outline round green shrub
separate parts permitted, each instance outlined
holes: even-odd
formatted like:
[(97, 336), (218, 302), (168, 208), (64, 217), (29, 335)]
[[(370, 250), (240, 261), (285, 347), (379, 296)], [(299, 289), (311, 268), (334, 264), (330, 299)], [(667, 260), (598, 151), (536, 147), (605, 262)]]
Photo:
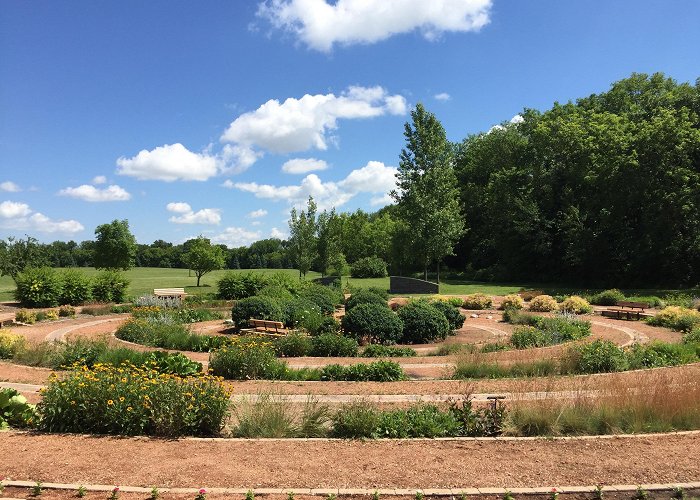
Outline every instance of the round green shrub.
[(310, 332), (313, 334), (319, 335), (331, 333), (332, 334), (337, 334), (340, 330), (340, 322), (331, 316), (324, 316), (316, 332)]
[(92, 293), (93, 299), (99, 302), (113, 302), (120, 303), (126, 301), (126, 293), (129, 283), (129, 281), (122, 272), (111, 270), (107, 270), (98, 274), (93, 281)]
[(320, 308), (314, 303), (304, 298), (293, 298), (281, 303), (283, 314), (283, 321), (287, 328), (303, 328), (307, 330), (316, 330), (322, 321), (322, 316)]
[(490, 308), (492, 305), (492, 298), (488, 295), (479, 292), (473, 294), (467, 295), (464, 300), (463, 307), (470, 310), (481, 310)]
[(286, 288), (280, 285), (276, 285), (270, 284), (262, 288), (256, 295), (260, 296), (264, 296), (279, 300), (289, 300), (294, 297), (292, 293)]
[(22, 305), (29, 307), (52, 307), (58, 305), (61, 294), (61, 282), (60, 277), (53, 268), (46, 267), (39, 268), (27, 268), (17, 276), (15, 280), (16, 284), (15, 297)]
[(407, 304), (399, 309), (398, 314), (403, 323), (403, 334), (400, 340), (404, 343), (428, 343), (445, 339), (450, 331), (450, 326), (445, 316), (439, 309), (428, 303), (420, 301), (414, 301)]
[(385, 261), (379, 257), (373, 256), (375, 257), (368, 257), (362, 258), (354, 262), (351, 266), (351, 276), (354, 278), (379, 278), (387, 276), (387, 265)]
[[(366, 339), (372, 342), (388, 344), (395, 343), (401, 338), (403, 329), (403, 323), (399, 317), (384, 304), (370, 303), (364, 303), (356, 306), (346, 313), (342, 320), (342, 326), (344, 331), (350, 336), (359, 341)], [(435, 309), (443, 320), (444, 316)]]
[(359, 347), (356, 340), (337, 334), (327, 333), (316, 336), (311, 339), (312, 346), (311, 355), (318, 357), (356, 357), (358, 353)]
[(62, 288), (59, 303), (63, 305), (80, 305), (89, 301), (92, 297), (92, 284), (90, 278), (80, 271), (72, 269), (67, 269), (61, 274)]
[(387, 299), (375, 291), (370, 289), (360, 289), (352, 294), (347, 300), (345, 306), (346, 312), (361, 304), (376, 304), (388, 308)]
[(591, 303), (598, 305), (607, 306), (613, 306), (617, 304), (617, 302), (625, 300), (625, 295), (620, 290), (616, 289), (609, 289), (599, 293), (595, 295), (591, 298)]
[(323, 314), (332, 314), (335, 310), (336, 305), (339, 305), (343, 303), (343, 295), (341, 290), (337, 288), (315, 284), (309, 284), (299, 292), (299, 297), (303, 298), (317, 305)]
[(232, 309), (232, 320), (237, 328), (247, 327), (249, 318), (276, 321), (284, 321), (284, 313), (277, 301), (268, 297), (253, 296), (239, 300), (234, 305)]
[(263, 275), (251, 273), (243, 273), (227, 272), (217, 283), (218, 291), (217, 298), (227, 300), (237, 300), (246, 298), (257, 295), (259, 291), (263, 289), (268, 283), (267, 279)]
[(463, 314), (460, 313), (458, 308), (446, 302), (442, 301), (436, 301), (431, 303), (434, 307), (441, 311), (447, 320), (450, 326), (450, 330), (452, 331), (461, 329), (463, 325), (466, 318)]
[(532, 326), (520, 326), (515, 329), (510, 340), (512, 345), (517, 349), (524, 349), (534, 347), (542, 347), (548, 345), (547, 340), (543, 331)]
[(629, 366), (624, 351), (611, 341), (603, 340), (598, 340), (576, 348), (578, 353), (577, 368), (578, 373), (595, 373), (623, 371)]

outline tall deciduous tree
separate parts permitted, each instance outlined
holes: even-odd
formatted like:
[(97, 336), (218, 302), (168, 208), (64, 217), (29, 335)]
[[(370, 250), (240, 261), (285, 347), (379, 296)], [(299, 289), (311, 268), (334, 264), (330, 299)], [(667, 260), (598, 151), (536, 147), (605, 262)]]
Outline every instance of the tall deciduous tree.
[(426, 279), (428, 266), (436, 262), (439, 277), (439, 263), (445, 257), (452, 254), (455, 243), (464, 232), (464, 220), (460, 204), (460, 197), (453, 165), (454, 159), (453, 145), (447, 140), (445, 130), (434, 115), (418, 104), (411, 114), (413, 123), (405, 123), (406, 146), (401, 152), (397, 178), (397, 189), (390, 194), (397, 202), (400, 216), (410, 229), (410, 250), (419, 256)]
[(293, 260), (299, 270), (300, 276), (305, 276), (310, 269), (317, 256), (317, 234), (318, 224), (316, 216), (317, 206), (312, 197), (309, 197), (306, 211), (302, 210), (297, 212), (296, 208), (292, 208), (289, 221), (290, 235), (289, 242)]
[(15, 281), (18, 274), (28, 267), (39, 267), (47, 264), (42, 255), (42, 248), (36, 239), (27, 235), (25, 239), (16, 239), (13, 237), (8, 237), (6, 241), (0, 241), (0, 276), (7, 275), (11, 276)]
[(201, 236), (193, 240), (190, 240), (187, 253), (183, 254), (183, 260), (190, 269), (195, 272), (197, 279), (197, 287), (200, 286), (201, 277), (210, 272), (222, 268), (225, 262), (223, 249), (218, 246), (212, 246), (209, 239)]
[(133, 267), (137, 249), (136, 241), (131, 231), (130, 233), (128, 220), (115, 220), (110, 223), (98, 226), (94, 231), (97, 236), (94, 248), (94, 266), (99, 269), (118, 269), (127, 270)]

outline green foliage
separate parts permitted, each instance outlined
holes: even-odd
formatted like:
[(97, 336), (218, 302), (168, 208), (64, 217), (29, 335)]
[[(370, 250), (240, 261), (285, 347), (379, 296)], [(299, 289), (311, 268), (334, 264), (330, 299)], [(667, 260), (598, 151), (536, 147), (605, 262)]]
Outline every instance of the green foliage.
[(92, 297), (92, 284), (90, 278), (80, 271), (73, 269), (63, 270), (60, 276), (62, 287), (59, 302), (60, 304), (79, 305), (89, 301)]
[(576, 367), (577, 372), (582, 373), (595, 373), (625, 371), (629, 366), (624, 351), (612, 342), (604, 340), (596, 340), (592, 342), (576, 348), (578, 356)]
[(286, 364), (278, 360), (275, 355), (273, 343), (251, 337), (238, 337), (222, 347), (211, 352), (209, 366), (213, 374), (228, 379), (238, 380), (259, 379), (283, 379), (287, 370)]
[(511, 337), (511, 342), (518, 350), (530, 347), (543, 347), (581, 339), (591, 335), (591, 323), (587, 321), (582, 321), (566, 315), (551, 317), (546, 317), (511, 311), (504, 315), (504, 319), (514, 324), (528, 325), (516, 328)]
[(8, 237), (7, 240), (0, 240), (0, 276), (11, 276), (13, 280), (22, 272), (27, 268), (34, 267), (41, 267), (45, 265), (45, 261), (41, 246), (35, 238), (26, 235), (26, 239), (17, 239), (13, 237)]
[(451, 331), (460, 330), (464, 324), (466, 317), (460, 313), (458, 308), (444, 301), (434, 301), (429, 304), (441, 311), (447, 320)]
[(697, 310), (684, 308), (677, 306), (668, 306), (654, 316), (646, 320), (650, 325), (667, 327), (682, 332), (690, 332), (696, 327), (700, 325), (700, 314)]
[(36, 417), (35, 406), (28, 403), (25, 397), (14, 389), (6, 388), (0, 388), (0, 430), (10, 427), (22, 428), (32, 426), (36, 421)]
[(7, 329), (0, 329), (0, 359), (10, 359), (14, 357), (18, 351), (25, 349), (25, 339), (23, 335), (14, 334)]
[(307, 335), (296, 332), (292, 332), (285, 336), (278, 339), (274, 342), (274, 348), (277, 356), (286, 357), (298, 357), (309, 356), (312, 350), (312, 339)]
[(581, 297), (573, 295), (565, 298), (559, 306), (560, 311), (568, 312), (576, 314), (588, 314), (592, 312), (592, 308), (588, 302)]
[(698, 345), (688, 343), (676, 344), (655, 341), (647, 344), (634, 344), (626, 353), (630, 369), (639, 369), (681, 365), (698, 361)]
[(218, 292), (218, 298), (226, 300), (237, 300), (242, 299), (256, 295), (268, 284), (268, 280), (264, 275), (249, 272), (247, 273), (240, 273), (228, 272), (217, 282)]
[(116, 270), (120, 269), (125, 271), (133, 267), (136, 254), (136, 239), (130, 231), (128, 220), (114, 220), (110, 223), (99, 225), (95, 230), (96, 238), (94, 246), (93, 264), (95, 268), (100, 269)]
[(201, 277), (210, 272), (224, 267), (224, 252), (222, 248), (218, 246), (212, 246), (210, 240), (201, 236), (193, 240), (186, 242), (188, 250), (182, 257), (183, 263), (190, 269), (195, 272), (197, 279), (197, 287), (200, 286)]
[(369, 288), (367, 289), (360, 289), (353, 292), (346, 302), (345, 307), (347, 312), (351, 311), (355, 307), (361, 304), (374, 304), (381, 305), (388, 309), (387, 298), (377, 291)]
[(418, 355), (415, 350), (409, 347), (390, 346), (378, 344), (370, 344), (364, 348), (361, 355), (364, 357), (372, 358), (379, 357), (414, 357)]
[(326, 315), (331, 314), (335, 311), (335, 306), (342, 304), (344, 299), (342, 292), (339, 288), (320, 285), (313, 283), (308, 284), (299, 291), (299, 297), (307, 300), (313, 303), (320, 308), (321, 312)]
[(232, 308), (232, 319), (237, 328), (245, 328), (248, 324), (248, 320), (252, 318), (259, 319), (277, 321), (282, 321), (285, 319), (282, 309), (275, 299), (267, 297), (254, 296), (238, 300)]
[(318, 229), (318, 223), (316, 215), (317, 206), (312, 197), (309, 197), (306, 210), (301, 210), (297, 212), (297, 208), (292, 208), (290, 215), (289, 224), (290, 233), (289, 242), (289, 247), (292, 258), (300, 272), (300, 274), (305, 276), (310, 269), (317, 255), (318, 251), (317, 245), (318, 243), (316, 234)]
[(354, 278), (379, 278), (387, 276), (387, 265), (385, 261), (378, 257), (374, 256), (372, 257), (365, 257), (354, 262), (351, 266), (351, 276)]
[(172, 437), (186, 435), (207, 436), (218, 435), (228, 417), (229, 393), (219, 379), (204, 375), (194, 377), (162, 376), (158, 371), (124, 365), (119, 367), (103, 366), (73, 372), (63, 380), (51, 379), (37, 408), (41, 416), (39, 427), (43, 431), (129, 435), (151, 435)]
[(26, 324), (34, 324), (37, 320), (37, 312), (24, 309), (19, 309), (15, 314), (15, 321)]
[[(305, 298), (293, 298), (284, 302), (282, 306), (283, 312), (283, 321), (287, 328), (300, 328), (305, 330), (310, 333), (315, 334), (321, 325), (323, 318), (320, 308), (316, 304)], [(256, 315), (251, 317), (258, 318)]]
[(345, 366), (335, 364), (326, 366), (321, 369), (321, 380), (332, 381), (367, 381), (388, 382), (405, 380), (406, 377), (400, 365), (392, 361), (381, 360), (367, 364), (361, 363)]
[(95, 300), (99, 302), (111, 302), (120, 303), (126, 301), (126, 293), (130, 282), (123, 273), (112, 269), (108, 269), (96, 275), (93, 281), (92, 295)]
[(376, 432), (376, 437), (389, 438), (412, 438), (423, 437), (430, 438), (455, 436), (459, 434), (459, 424), (450, 412), (443, 411), (433, 404), (420, 403), (407, 408), (381, 412)]
[(332, 417), (332, 428), (331, 433), (332, 437), (357, 439), (362, 438), (373, 438), (377, 436), (377, 429), (380, 419), (380, 414), (378, 410), (367, 402), (361, 401), (343, 405)]
[(543, 347), (547, 345), (547, 340), (543, 331), (532, 326), (520, 326), (515, 329), (511, 336), (510, 342), (518, 349), (523, 349), (531, 347)]
[(540, 295), (535, 297), (530, 301), (529, 308), (530, 311), (541, 312), (547, 312), (556, 311), (559, 307), (557, 302), (554, 298), (549, 295)]
[(683, 335), (683, 343), (689, 344), (693, 343), (698, 344), (700, 344), (700, 327), (696, 327), (691, 331)]
[(502, 298), (501, 302), (500, 309), (505, 310), (512, 309), (521, 310), (524, 306), (524, 302), (523, 298), (518, 295), (507, 295)]
[(27, 268), (15, 277), (16, 286), (15, 297), (20, 303), (28, 307), (53, 307), (58, 305), (61, 297), (61, 281), (60, 277), (54, 269), (47, 267), (40, 268)]
[(160, 318), (148, 318), (144, 319), (132, 318), (118, 327), (115, 333), (116, 337), (123, 340), (140, 344), (167, 349), (201, 352), (207, 352), (224, 344), (230, 340), (226, 337), (192, 334), (187, 327), (166, 317)]
[(269, 393), (262, 393), (252, 402), (245, 402), (237, 407), (235, 413), (237, 424), (233, 432), (236, 437), (259, 438), (325, 437), (327, 433), (326, 423), (329, 419), (329, 410), (327, 405), (320, 404), (317, 399), (309, 396), (300, 412), (282, 398), (277, 397)]
[(591, 303), (598, 305), (607, 306), (612, 306), (617, 304), (617, 302), (626, 300), (624, 293), (617, 289), (609, 289), (599, 293), (595, 295), (591, 298)]
[(492, 307), (492, 301), (491, 297), (485, 294), (481, 293), (475, 293), (466, 296), (463, 303), (463, 308), (471, 310), (480, 310), (487, 309)]
[(311, 339), (312, 344), (311, 355), (318, 357), (353, 357), (357, 356), (359, 348), (356, 340), (337, 334), (331, 333), (327, 333), (316, 336)]
[[(402, 338), (404, 325), (401, 319), (383, 303), (362, 303), (349, 310), (342, 318), (342, 327), (346, 334), (354, 338), (358, 341), (367, 340), (371, 342), (391, 344), (396, 342)], [(445, 325), (447, 322), (439, 311), (435, 310), (445, 322)]]
[(429, 303), (421, 301), (413, 301), (400, 308), (398, 312), (398, 316), (403, 323), (403, 333), (400, 341), (407, 343), (428, 343), (445, 339), (450, 331), (450, 325), (444, 314), (438, 309)]

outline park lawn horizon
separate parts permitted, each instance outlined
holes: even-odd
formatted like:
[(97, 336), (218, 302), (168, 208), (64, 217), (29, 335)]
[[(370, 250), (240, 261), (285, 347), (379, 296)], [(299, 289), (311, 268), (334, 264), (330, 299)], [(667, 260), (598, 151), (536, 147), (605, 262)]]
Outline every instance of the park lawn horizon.
[[(214, 294), (218, 293), (217, 282), (227, 273), (243, 273), (266, 274), (282, 273), (295, 277), (299, 277), (299, 271), (295, 269), (221, 269), (205, 274), (202, 278), (200, 287), (196, 287), (196, 276), (187, 269), (169, 268), (136, 267), (124, 272), (130, 282), (127, 294), (131, 299), (152, 294), (155, 288), (183, 287), (189, 295)], [(546, 293), (562, 295), (596, 293), (602, 289), (588, 289), (558, 284), (549, 284), (518, 282), (480, 282), (460, 279), (448, 278), (440, 281), (440, 295), (465, 295), (478, 292), (490, 295), (508, 295), (523, 290), (542, 290)], [(682, 289), (629, 289), (620, 287), (628, 297), (638, 300), (646, 300), (656, 296), (662, 298), (667, 295), (677, 293), (700, 295), (700, 288)], [(345, 275), (342, 279), (343, 288), (363, 288), (374, 287), (389, 290), (389, 277), (379, 278), (354, 278)], [(0, 280), (0, 302), (13, 301), (15, 285), (10, 276), (2, 276)], [(90, 267), (75, 268), (90, 276), (96, 275), (100, 271)], [(320, 277), (320, 273), (310, 270), (304, 279), (310, 280)], [(55, 268), (59, 271), (66, 268)]]

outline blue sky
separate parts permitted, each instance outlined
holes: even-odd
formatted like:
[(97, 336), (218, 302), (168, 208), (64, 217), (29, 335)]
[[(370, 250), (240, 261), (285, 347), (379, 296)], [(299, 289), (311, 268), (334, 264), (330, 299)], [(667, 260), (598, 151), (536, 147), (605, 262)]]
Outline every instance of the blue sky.
[(322, 207), (373, 211), (386, 204), (403, 142), (403, 127), (413, 106), (420, 101), (442, 121), (452, 141), (509, 120), (525, 107), (541, 109), (607, 89), (611, 83), (635, 72), (663, 72), (681, 82), (700, 78), (700, 2), (693, 0), (660, 1), (596, 0), (388, 0), (371, 3), (358, 0), (181, 1), (4, 0), (0, 12), (0, 238), (28, 234), (42, 241), (93, 239), (96, 225), (125, 217), (141, 244), (160, 239), (179, 242), (201, 234), (233, 247), (286, 233), (289, 210), (312, 194)]

